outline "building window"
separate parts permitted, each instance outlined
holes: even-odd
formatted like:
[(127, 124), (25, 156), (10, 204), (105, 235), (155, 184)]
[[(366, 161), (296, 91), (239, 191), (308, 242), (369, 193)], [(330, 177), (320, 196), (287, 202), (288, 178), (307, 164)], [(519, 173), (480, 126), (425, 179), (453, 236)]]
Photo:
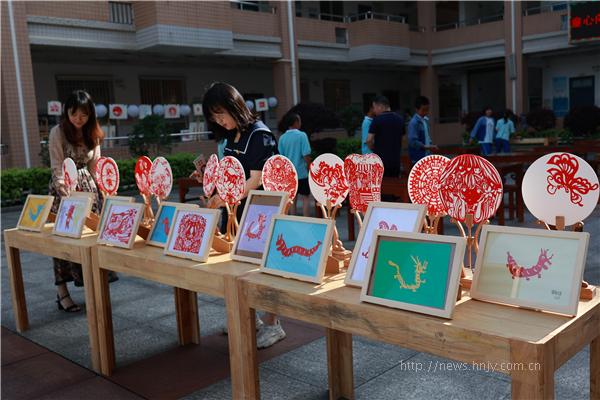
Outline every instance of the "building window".
[(131, 3), (119, 2), (109, 2), (109, 12), (110, 22), (115, 23), (133, 25), (133, 14), (132, 7)]
[(335, 112), (338, 112), (351, 105), (351, 99), (350, 80), (344, 80), (324, 79), (324, 102), (325, 106)]
[(462, 108), (461, 85), (452, 77), (448, 77), (440, 76), (439, 79), (439, 122), (442, 123), (459, 122)]
[(83, 90), (90, 94), (95, 104), (110, 104), (113, 100), (113, 89), (112, 78), (105, 76), (57, 76), (56, 79), (58, 100), (64, 103), (74, 90)]
[(140, 96), (142, 104), (181, 104), (186, 102), (185, 87), (185, 83), (183, 79), (177, 78), (140, 78)]
[(342, 28), (336, 27), (335, 30), (336, 39), (336, 43), (342, 44), (346, 44), (347, 42), (347, 30), (346, 28)]

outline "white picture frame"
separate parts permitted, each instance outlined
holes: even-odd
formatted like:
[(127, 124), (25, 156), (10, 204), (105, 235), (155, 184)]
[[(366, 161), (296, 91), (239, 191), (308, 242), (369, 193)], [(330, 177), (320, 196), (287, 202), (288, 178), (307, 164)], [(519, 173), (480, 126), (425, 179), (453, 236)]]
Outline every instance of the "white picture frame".
[(587, 254), (590, 233), (585, 232), (553, 231), (542, 229), (485, 225), (481, 232), (480, 243), (470, 295), (474, 299), (522, 307), (572, 316), (576, 315)]
[(231, 258), (235, 260), (257, 264), (261, 264), (269, 233), (272, 217), (283, 213), (288, 202), (289, 195), (285, 192), (276, 192), (253, 190), (248, 194), (238, 230), (231, 253)]
[[(158, 247), (163, 248), (167, 242), (170, 231), (174, 220), (175, 214), (177, 210), (183, 210), (187, 209), (192, 210), (199, 209), (199, 206), (195, 204), (188, 204), (172, 202), (161, 202), (158, 212), (156, 213), (155, 218), (150, 231), (146, 240), (146, 244)], [(157, 235), (157, 229), (162, 229), (166, 229), (166, 234)], [(172, 219), (169, 221), (165, 221), (165, 217)], [(165, 228), (165, 223), (168, 223), (168, 227)], [(165, 241), (161, 241), (163, 237)], [(164, 215), (166, 213), (169, 215)]]
[(422, 230), (426, 209), (425, 205), (409, 203), (379, 202), (371, 202), (368, 206), (352, 255), (344, 282), (347, 286), (361, 287), (365, 276), (366, 269), (368, 262), (368, 256), (364, 255), (370, 251), (373, 232), (378, 229), (382, 229), (380, 224), (385, 216), (385, 222), (389, 228), (383, 228), (387, 229), (398, 230), (402, 232), (410, 232), (417, 233)]
[(122, 201), (113, 201), (110, 205), (107, 211), (107, 215), (100, 227), (98, 233), (97, 243), (107, 245), (129, 249), (133, 247), (137, 234), (139, 226), (143, 216), (145, 205), (140, 203), (133, 203)]
[(91, 196), (78, 195), (61, 198), (60, 204), (57, 213), (55, 222), (52, 233), (55, 235), (76, 238), (80, 238), (84, 228), (86, 220), (90, 212), (92, 204)]
[[(221, 215), (221, 210), (216, 209), (199, 208), (195, 209), (177, 209), (175, 215), (164, 250), (164, 254), (177, 257), (190, 259), (195, 261), (206, 262), (208, 259), (214, 237)], [(182, 236), (187, 227), (188, 233), (188, 237)], [(201, 232), (191, 231), (191, 229), (201, 229)]]
[(130, 196), (105, 196), (104, 199), (102, 210), (99, 217), (98, 227), (98, 231), (107, 214), (107, 211), (111, 203), (116, 201), (133, 203), (134, 202), (134, 198)]

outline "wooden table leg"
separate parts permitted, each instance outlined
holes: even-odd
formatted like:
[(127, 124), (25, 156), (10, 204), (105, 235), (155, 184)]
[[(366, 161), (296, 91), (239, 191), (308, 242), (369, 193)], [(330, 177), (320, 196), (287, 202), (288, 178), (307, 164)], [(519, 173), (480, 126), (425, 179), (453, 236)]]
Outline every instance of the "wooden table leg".
[(249, 307), (243, 294), (240, 286), (233, 277), (226, 277), (224, 286), (227, 317), (232, 389), (232, 399), (239, 399), (256, 400), (260, 399), (260, 393), (256, 341), (256, 330), (255, 311)]
[(176, 314), (179, 340), (179, 344), (183, 346), (191, 343), (198, 344), (200, 343), (200, 334), (197, 296), (196, 292), (191, 291), (184, 289), (175, 287), (174, 289)]
[(86, 313), (88, 324), (88, 330), (90, 341), (91, 357), (93, 369), (97, 372), (101, 372), (100, 365), (100, 358), (98, 338), (98, 331), (96, 313), (93, 275), (92, 268), (92, 261), (91, 251), (95, 251), (88, 248), (81, 248), (81, 263), (83, 276), (86, 307)]
[(348, 206), (347, 220), (348, 228), (348, 240), (350, 241), (354, 241), (355, 239), (355, 226), (354, 221), (355, 217), (353, 213), (350, 210), (350, 206)]
[(6, 241), (5, 245), (11, 291), (13, 310), (15, 318), (16, 328), (18, 332), (22, 332), (28, 329), (29, 325), (27, 309), (20, 258), (20, 253), (18, 248), (10, 247)]
[(518, 400), (523, 399), (532, 399), (547, 400), (554, 399), (554, 374), (555, 370), (554, 357), (554, 342), (552, 341), (542, 345), (523, 342), (513, 340), (511, 343), (511, 364), (510, 364), (512, 383), (512, 399)]
[(326, 330), (329, 384), (329, 399), (332, 400), (343, 398), (351, 400), (354, 399), (353, 362), (353, 358), (352, 335), (347, 333), (328, 328)]
[(97, 325), (101, 373), (106, 376), (110, 376), (115, 367), (115, 355), (111, 305), (108, 278), (108, 271), (101, 268), (97, 258), (97, 249), (92, 249), (94, 290), (96, 303)]
[(600, 399), (600, 335), (590, 342), (590, 399)]

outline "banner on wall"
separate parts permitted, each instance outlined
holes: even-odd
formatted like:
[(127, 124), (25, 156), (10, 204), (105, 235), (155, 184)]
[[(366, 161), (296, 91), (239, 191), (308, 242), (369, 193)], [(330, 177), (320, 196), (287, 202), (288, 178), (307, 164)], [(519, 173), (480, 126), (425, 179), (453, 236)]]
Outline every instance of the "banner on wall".
[(127, 111), (127, 105), (123, 104), (110, 104), (109, 107), (109, 118), (112, 119), (121, 120), (125, 120), (128, 118)]
[(568, 78), (564, 76), (560, 76), (556, 77), (553, 77), (553, 95), (552, 108), (554, 112), (557, 117), (563, 117), (568, 113), (569, 109), (568, 86)]
[(164, 115), (165, 119), (171, 119), (180, 118), (180, 106), (177, 104), (168, 104), (166, 105), (165, 106), (165, 113)]
[(265, 98), (255, 99), (255, 108), (257, 112), (269, 111), (268, 110), (269, 108), (268, 99)]
[(56, 116), (60, 116), (62, 113), (62, 106), (60, 101), (48, 101), (47, 112), (48, 115)]
[(193, 104), (193, 115), (196, 116), (202, 116), (203, 114), (202, 104)]

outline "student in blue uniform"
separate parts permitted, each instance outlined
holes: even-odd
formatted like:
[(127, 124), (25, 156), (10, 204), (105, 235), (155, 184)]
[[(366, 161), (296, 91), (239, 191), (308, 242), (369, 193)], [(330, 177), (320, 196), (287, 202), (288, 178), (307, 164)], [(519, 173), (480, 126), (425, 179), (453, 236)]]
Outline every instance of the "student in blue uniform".
[(433, 145), (430, 135), (428, 113), (429, 115), (429, 98), (422, 96), (418, 96), (415, 102), (415, 113), (411, 119), (408, 126), (408, 144), (410, 160), (414, 164), (427, 155), (431, 154), (430, 150), (437, 149), (437, 146)]
[(504, 113), (504, 116), (497, 121), (495, 129), (496, 133), (495, 144), (496, 142), (496, 153), (510, 153), (510, 142), (509, 144), (510, 137), (515, 131), (514, 125), (511, 119), (512, 111), (507, 109)]
[[(300, 198), (302, 200), (303, 212), (303, 216), (310, 216), (309, 208), (310, 200), (310, 190), (308, 180), (308, 167), (311, 162), (311, 149), (307, 134), (300, 130), (301, 126), (301, 119), (298, 114), (288, 112), (282, 119), (279, 125), (279, 131), (283, 133), (279, 140), (278, 150), (280, 154), (290, 159), (295, 167), (298, 177), (298, 190), (296, 199)], [(296, 213), (296, 201), (290, 210), (292, 215)]]
[[(214, 133), (217, 140), (226, 139), (226, 145), (223, 152), (225, 156), (233, 156), (239, 160), (245, 172), (246, 180), (244, 195), (244, 201), (250, 191), (261, 187), (262, 170), (266, 161), (277, 152), (277, 144), (274, 136), (268, 127), (261, 121), (248, 109), (242, 96), (234, 87), (226, 83), (216, 82), (211, 85), (205, 94), (202, 103), (208, 129)], [(277, 317), (271, 314), (264, 315), (264, 323), (257, 315), (257, 348), (263, 348), (268, 347), (285, 338), (285, 334)], [(217, 194), (209, 199), (209, 206), (215, 208), (225, 206)], [(238, 209), (238, 218), (242, 215), (244, 203)]]
[(471, 133), (470, 137), (478, 139), (480, 146), (481, 155), (484, 156), (491, 154), (492, 150), (492, 146), (494, 135), (495, 126), (493, 116), (493, 111), (491, 107), (486, 107), (484, 110), (484, 115), (479, 118), (476, 123)]

